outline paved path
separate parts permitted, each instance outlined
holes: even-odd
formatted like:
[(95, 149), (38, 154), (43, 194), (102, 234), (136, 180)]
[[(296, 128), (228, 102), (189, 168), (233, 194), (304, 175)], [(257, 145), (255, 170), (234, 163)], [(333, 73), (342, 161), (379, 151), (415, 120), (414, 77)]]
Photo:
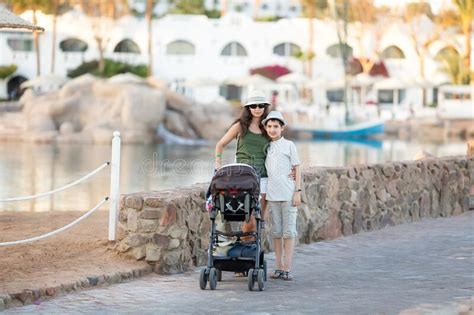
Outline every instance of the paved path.
[[(198, 270), (184, 274), (169, 276), (152, 276), (127, 283), (80, 292), (36, 305), (7, 310), (6, 314), (34, 312), (42, 314), (63, 313), (133, 313), (188, 314), (192, 313), (275, 314), (396, 314), (403, 310), (415, 308), (423, 313), (444, 314), (455, 314), (460, 300), (474, 296), (474, 211), (460, 216), (426, 220), (330, 241), (316, 243), (298, 247), (295, 256), (295, 281), (269, 280), (265, 292), (248, 292), (245, 278), (235, 278), (229, 273), (224, 273), (224, 281), (219, 283), (216, 291), (200, 291), (198, 284)], [(269, 266), (273, 266), (273, 256), (268, 254)]]

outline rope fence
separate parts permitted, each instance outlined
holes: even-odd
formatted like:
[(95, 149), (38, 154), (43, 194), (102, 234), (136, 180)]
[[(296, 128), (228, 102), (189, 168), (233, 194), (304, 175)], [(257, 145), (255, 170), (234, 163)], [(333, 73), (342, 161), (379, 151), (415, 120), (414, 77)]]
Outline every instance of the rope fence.
[(58, 229), (39, 236), (34, 237), (22, 240), (13, 241), (0, 243), (0, 247), (6, 246), (10, 246), (15, 245), (27, 243), (43, 239), (54, 235), (66, 230), (80, 222), (89, 216), (102, 206), (104, 203), (108, 201), (109, 197), (106, 197), (93, 208), (88, 211), (83, 215), (72, 222)]
[(12, 198), (0, 199), (0, 202), (7, 202), (22, 201), (34, 199), (44, 197), (64, 190), (78, 184), (94, 175), (99, 172), (106, 167), (110, 165), (110, 162), (106, 162), (93, 171), (86, 175), (71, 183), (59, 188), (43, 193), (33, 195), (29, 196)]
[(120, 173), (120, 154), (121, 146), (120, 133), (116, 130), (113, 134), (112, 143), (111, 161), (103, 163), (103, 164), (91, 172), (71, 183), (59, 188), (43, 193), (22, 197), (0, 199), (0, 202), (9, 202), (29, 200), (44, 197), (62, 191), (80, 183), (85, 180), (93, 176), (108, 166), (111, 166), (110, 193), (109, 197), (105, 198), (94, 207), (77, 219), (63, 227), (39, 236), (21, 240), (0, 243), (0, 247), (5, 246), (9, 246), (27, 243), (46, 238), (64, 231), (77, 224), (89, 216), (109, 200), (109, 223), (108, 238), (111, 242), (116, 240), (116, 229), (118, 218), (118, 203), (119, 195)]

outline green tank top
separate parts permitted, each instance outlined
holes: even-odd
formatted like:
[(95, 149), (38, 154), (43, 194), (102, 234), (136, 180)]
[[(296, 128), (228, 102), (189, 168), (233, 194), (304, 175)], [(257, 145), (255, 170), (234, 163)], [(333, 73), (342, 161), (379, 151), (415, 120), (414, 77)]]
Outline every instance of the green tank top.
[(263, 134), (258, 134), (251, 132), (249, 129), (245, 135), (245, 136), (238, 138), (236, 156), (236, 162), (248, 164), (255, 168), (260, 177), (267, 177), (267, 172), (265, 166), (266, 151), (269, 141)]

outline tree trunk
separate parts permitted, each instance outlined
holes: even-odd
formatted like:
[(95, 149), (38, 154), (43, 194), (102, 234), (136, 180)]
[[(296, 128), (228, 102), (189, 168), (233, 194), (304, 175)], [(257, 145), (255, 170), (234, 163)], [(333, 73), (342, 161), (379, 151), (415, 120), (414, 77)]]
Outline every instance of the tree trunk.
[(253, 17), (255, 21), (257, 19), (259, 14), (257, 13), (259, 13), (260, 3), (262, 1), (258, 0), (255, 0), (254, 4), (253, 13)]
[(311, 80), (312, 78), (312, 62), (314, 38), (314, 27), (313, 22), (315, 15), (315, 3), (314, 5), (313, 3), (309, 5), (308, 10), (308, 24), (309, 22), (308, 34), (309, 38), (308, 39), (308, 47), (307, 66), (307, 75)]
[[(40, 76), (41, 72), (40, 65), (41, 67), (40, 61), (40, 57), (39, 40), (39, 36), (38, 31), (34, 31), (33, 33), (34, 39), (34, 43), (36, 58), (37, 72), (37, 76)], [(33, 7), (33, 24), (35, 25), (37, 24), (36, 9), (37, 8)]]
[(147, 0), (146, 11), (146, 15), (148, 31), (147, 37), (148, 53), (149, 60), (148, 61), (148, 76), (152, 76), (153, 74), (153, 59), (152, 38), (152, 26), (153, 4), (153, 0)]
[(469, 84), (470, 76), (469, 69), (472, 69), (470, 68), (471, 48), (471, 35), (472, 27), (470, 23), (467, 28), (464, 29), (465, 44), (466, 48), (466, 52), (464, 58), (464, 68), (467, 69), (468, 73), (467, 78), (468, 76), (468, 82)]
[(227, 0), (222, 0), (221, 3), (221, 17), (222, 17), (226, 14), (227, 6)]
[(425, 64), (424, 59), (425, 61), (424, 55), (425, 54), (420, 51), (417, 51), (418, 56), (419, 60), (419, 70), (420, 78), (423, 80), (422, 85), (423, 83), (422, 90), (422, 102), (423, 108), (426, 104), (426, 89), (424, 85), (425, 81)]
[(105, 65), (104, 54), (105, 47), (103, 47), (103, 38), (99, 37), (96, 37), (97, 46), (99, 54), (98, 67), (99, 74), (102, 76), (104, 76)]
[(54, 74), (55, 70), (56, 45), (57, 21), (58, 8), (58, 4), (59, 0), (54, 0), (53, 15), (52, 35), (52, 48), (51, 63), (51, 71), (50, 69), (51, 74)]

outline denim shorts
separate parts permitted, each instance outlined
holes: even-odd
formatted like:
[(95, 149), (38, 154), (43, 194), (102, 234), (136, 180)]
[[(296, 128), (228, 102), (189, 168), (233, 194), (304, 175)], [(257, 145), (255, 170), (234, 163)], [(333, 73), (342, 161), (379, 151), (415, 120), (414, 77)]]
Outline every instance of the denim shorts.
[(295, 238), (297, 235), (296, 224), (297, 212), (297, 208), (292, 206), (292, 201), (268, 201), (268, 207), (269, 207), (272, 219), (272, 234), (274, 238)]

